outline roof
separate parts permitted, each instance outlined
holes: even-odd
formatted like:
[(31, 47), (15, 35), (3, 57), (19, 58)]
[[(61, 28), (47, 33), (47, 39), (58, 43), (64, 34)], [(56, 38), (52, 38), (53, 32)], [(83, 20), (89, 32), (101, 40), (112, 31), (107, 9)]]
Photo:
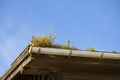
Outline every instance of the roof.
[[(35, 47), (29, 46), (24, 49), (24, 50), (16, 59), (11, 65), (11, 66), (8, 70), (1, 78), (1, 80), (10, 80), (16, 76), (16, 75), (21, 73), (22, 74), (29, 74), (31, 70), (33, 74), (39, 73), (37, 74), (44, 73), (49, 70), (58, 70), (56, 69), (65, 70), (82, 70), (83, 68), (87, 68), (83, 70), (90, 70), (94, 71), (95, 70), (94, 67), (96, 67), (96, 70), (99, 71), (105, 71), (103, 70), (109, 71), (109, 70), (118, 72), (120, 65), (120, 54), (116, 54), (105, 52), (93, 52), (78, 50), (71, 50), (61, 49), (51, 48)], [(36, 69), (39, 70), (40, 73), (36, 72)], [(90, 67), (87, 67), (88, 66)]]

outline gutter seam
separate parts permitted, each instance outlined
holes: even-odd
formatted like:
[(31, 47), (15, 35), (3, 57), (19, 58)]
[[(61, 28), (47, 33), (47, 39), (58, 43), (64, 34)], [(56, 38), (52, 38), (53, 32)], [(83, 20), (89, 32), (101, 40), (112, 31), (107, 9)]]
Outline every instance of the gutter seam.
[(72, 54), (72, 50), (70, 50), (70, 52), (68, 56), (70, 58)]
[(41, 48), (39, 47), (38, 53), (41, 53)]
[(103, 60), (104, 53), (102, 53), (100, 57), (100, 60)]

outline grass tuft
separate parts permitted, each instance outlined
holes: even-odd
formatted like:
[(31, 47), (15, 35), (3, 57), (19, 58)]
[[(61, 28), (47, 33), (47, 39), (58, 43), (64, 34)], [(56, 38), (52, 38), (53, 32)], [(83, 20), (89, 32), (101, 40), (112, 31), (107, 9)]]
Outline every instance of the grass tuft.
[(50, 39), (48, 38), (50, 37), (45, 36), (41, 36), (36, 38), (36, 37), (33, 36), (32, 39), (31, 44), (32, 46), (36, 46), (39, 47), (37, 46), (46, 47), (50, 47), (52, 44)]
[(37, 37), (32, 36), (31, 45), (31, 46), (42, 47), (49, 47), (54, 48), (67, 49), (78, 50), (78, 49), (74, 47), (70, 47), (70, 40), (67, 40), (66, 44), (62, 44), (54, 43), (54, 42), (56, 38), (56, 36), (52, 34), (47, 35), (49, 36), (44, 35)]

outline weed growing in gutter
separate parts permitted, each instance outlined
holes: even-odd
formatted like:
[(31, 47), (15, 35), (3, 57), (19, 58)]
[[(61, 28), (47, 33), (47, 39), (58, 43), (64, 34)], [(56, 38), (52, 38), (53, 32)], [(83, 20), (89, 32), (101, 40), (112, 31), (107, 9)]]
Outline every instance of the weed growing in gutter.
[[(53, 48), (66, 49), (75, 50), (79, 50), (79, 49), (75, 47), (71, 47), (70, 44), (70, 40), (67, 40), (65, 44), (62, 44), (54, 43), (56, 38), (57, 37), (53, 34), (48, 34), (50, 35), (46, 35), (38, 36), (39, 37), (32, 36), (31, 45), (30, 43), (31, 46), (42, 47), (48, 47)], [(93, 52), (97, 51), (94, 49), (96, 48), (90, 47), (86, 49), (88, 50), (87, 51)], [(111, 53), (119, 53), (117, 52), (113, 50)]]
[(62, 44), (54, 43), (54, 42), (56, 38), (56, 36), (52, 34), (49, 34), (47, 37), (46, 35), (38, 36), (39, 37), (32, 36), (31, 45), (30, 43), (31, 46), (42, 47), (48, 47), (55, 48), (66, 49), (79, 50), (75, 47), (70, 47), (70, 40), (67, 40), (66, 44)]

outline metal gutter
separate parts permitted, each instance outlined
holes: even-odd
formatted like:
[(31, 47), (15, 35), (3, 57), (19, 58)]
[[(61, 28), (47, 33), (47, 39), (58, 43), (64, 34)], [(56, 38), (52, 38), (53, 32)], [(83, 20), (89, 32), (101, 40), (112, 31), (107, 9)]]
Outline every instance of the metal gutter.
[(104, 59), (119, 60), (120, 60), (120, 54), (117, 54), (105, 52), (92, 52), (88, 51), (76, 50), (71, 50), (61, 49), (49, 48), (35, 47), (30, 47), (30, 48), (29, 52), (32, 53), (42, 54), (51, 55), (60, 56), (75, 57), (91, 58)]

